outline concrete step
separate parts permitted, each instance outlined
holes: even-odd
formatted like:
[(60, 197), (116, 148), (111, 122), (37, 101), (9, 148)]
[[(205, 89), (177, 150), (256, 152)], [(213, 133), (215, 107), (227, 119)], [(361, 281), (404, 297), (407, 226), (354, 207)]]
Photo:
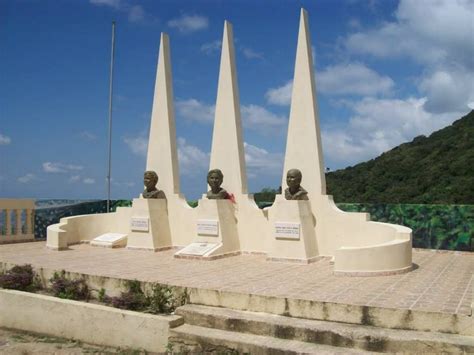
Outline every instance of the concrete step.
[(177, 309), (176, 313), (182, 316), (186, 324), (203, 327), (276, 338), (294, 340), (303, 342), (348, 348), (353, 348), (370, 351), (383, 352), (409, 352), (430, 353), (434, 352), (461, 353), (474, 353), (474, 337), (441, 333), (380, 328), (360, 325), (286, 317), (272, 314), (243, 311), (207, 306), (188, 304)]
[(350, 349), (310, 343), (299, 341), (282, 339), (266, 336), (229, 331), (218, 329), (214, 329), (192, 325), (186, 324), (170, 330), (169, 346), (172, 353), (181, 353), (204, 354), (208, 353), (227, 354), (250, 354), (255, 355), (266, 354), (277, 355), (306, 354), (364, 354), (369, 353), (362, 350), (354, 349)]

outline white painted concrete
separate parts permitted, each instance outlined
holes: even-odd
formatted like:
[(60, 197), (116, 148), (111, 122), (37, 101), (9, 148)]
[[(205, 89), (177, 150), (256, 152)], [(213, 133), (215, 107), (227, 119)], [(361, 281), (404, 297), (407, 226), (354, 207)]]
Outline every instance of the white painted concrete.
[[(140, 232), (134, 231), (129, 238), (128, 246), (153, 250), (171, 246), (185, 246), (195, 242), (216, 240), (215, 236), (200, 237), (196, 228), (199, 219), (213, 219), (219, 222), (218, 242), (222, 244), (211, 256), (241, 251), (265, 253), (271, 258), (307, 261), (318, 256), (334, 256), (334, 268), (336, 272), (369, 274), (408, 271), (411, 267), (411, 229), (401, 226), (371, 222), (367, 213), (347, 213), (338, 209), (330, 196), (326, 194), (324, 167), (308, 17), (306, 11), (302, 9), (300, 22), (284, 170), (282, 174), (282, 186), (286, 186), (285, 178), (287, 170), (296, 168), (302, 171), (303, 177), (302, 185), (308, 192), (309, 202), (284, 201), (281, 195), (270, 209), (260, 210), (247, 192), (247, 188), (236, 64), (231, 23), (225, 21), (210, 164), (210, 169), (220, 168), (224, 175), (223, 187), (235, 196), (235, 206), (228, 201), (212, 202), (203, 198), (196, 209), (189, 207), (180, 192), (177, 156), (170, 57), (168, 37), (163, 33), (161, 40), (147, 162), (147, 169), (156, 171), (159, 176), (158, 188), (164, 191), (167, 198), (166, 207), (150, 208), (152, 203), (142, 199), (135, 199), (132, 208), (120, 209), (116, 214), (71, 217), (63, 220), (59, 224), (48, 227), (48, 247), (55, 249), (64, 249), (67, 245), (91, 239), (98, 234), (107, 232), (130, 233), (130, 217), (138, 214), (149, 216), (152, 231), (144, 238), (139, 237)], [(275, 222), (300, 223), (302, 237), (298, 240), (276, 240), (274, 234)]]
[(0, 290), (0, 327), (16, 329), (72, 339), (99, 345), (137, 349), (142, 349), (152, 352), (165, 352), (168, 341), (168, 334), (170, 326), (176, 326), (182, 323), (181, 317), (172, 315), (166, 316), (154, 315), (117, 309), (110, 307), (82, 302), (61, 299), (48, 296), (10, 290)]

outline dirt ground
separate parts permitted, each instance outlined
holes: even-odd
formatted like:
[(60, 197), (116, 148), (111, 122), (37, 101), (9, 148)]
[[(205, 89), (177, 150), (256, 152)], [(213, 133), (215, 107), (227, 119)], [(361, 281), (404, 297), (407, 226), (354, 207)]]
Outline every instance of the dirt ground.
[(113, 348), (93, 345), (71, 340), (49, 336), (11, 330), (0, 328), (0, 354), (13, 354), (17, 355), (40, 354), (68, 355), (83, 354), (113, 354), (134, 355), (151, 354), (140, 350)]

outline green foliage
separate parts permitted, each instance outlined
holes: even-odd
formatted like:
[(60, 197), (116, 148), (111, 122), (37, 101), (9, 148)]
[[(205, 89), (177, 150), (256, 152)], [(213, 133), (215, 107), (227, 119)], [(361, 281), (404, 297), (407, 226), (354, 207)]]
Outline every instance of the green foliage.
[(113, 307), (130, 310), (139, 311), (143, 311), (147, 309), (148, 303), (145, 295), (141, 288), (141, 284), (137, 279), (132, 281), (127, 281), (126, 286), (128, 290), (126, 292), (122, 292), (119, 297), (113, 297), (109, 298), (109, 301)]
[(474, 204), (474, 110), (469, 114), (445, 128), (433, 133), (428, 137), (422, 136), (416, 137), (412, 142), (402, 144), (372, 160), (344, 169), (328, 173), (326, 177), (327, 185), (327, 193), (333, 195), (335, 201), (349, 203), (403, 203), (426, 204)]
[(196, 200), (191, 200), (187, 201), (188, 205), (193, 208), (197, 207), (198, 205), (198, 201)]
[(10, 289), (31, 292), (33, 292), (41, 288), (41, 284), (39, 278), (30, 264), (20, 265), (14, 266), (6, 272), (0, 275), (0, 288)]
[(84, 279), (78, 279), (72, 280), (67, 277), (64, 269), (59, 273), (55, 272), (50, 280), (51, 286), (51, 292), (54, 296), (65, 299), (78, 300), (84, 300), (88, 301), (90, 297), (90, 292), (87, 284)]
[[(110, 203), (110, 210), (113, 212), (115, 212), (118, 207), (131, 207), (132, 205), (132, 201), (130, 200), (112, 200)], [(105, 202), (106, 204), (106, 201)]]
[(185, 304), (187, 299), (187, 293), (185, 289), (181, 294), (173, 287), (167, 285), (153, 284), (150, 292), (146, 293), (142, 290), (140, 281), (135, 280), (127, 282), (127, 292), (122, 292), (119, 297), (106, 298), (106, 302), (117, 308), (137, 311), (141, 311), (156, 314), (170, 314), (178, 307)]
[(276, 189), (268, 188), (264, 188), (259, 192), (254, 194), (254, 199), (255, 201), (258, 205), (266, 203), (270, 205), (274, 202), (275, 198), (275, 195), (280, 192)]
[(103, 288), (101, 288), (98, 293), (97, 300), (98, 298), (99, 302), (105, 303), (107, 299), (106, 290)]
[(437, 205), (393, 204), (345, 204), (337, 204), (342, 210), (350, 212), (368, 212), (371, 216), (371, 220), (376, 221), (405, 225), (413, 230), (413, 247), (423, 248), (468, 251), (473, 251), (474, 229), (474, 205)]
[(168, 285), (154, 284), (152, 287), (151, 293), (148, 296), (149, 303), (149, 307), (148, 312), (155, 314), (169, 314), (173, 312), (176, 308), (185, 304), (186, 302), (187, 294), (185, 290), (182, 295), (177, 295), (174, 289)]

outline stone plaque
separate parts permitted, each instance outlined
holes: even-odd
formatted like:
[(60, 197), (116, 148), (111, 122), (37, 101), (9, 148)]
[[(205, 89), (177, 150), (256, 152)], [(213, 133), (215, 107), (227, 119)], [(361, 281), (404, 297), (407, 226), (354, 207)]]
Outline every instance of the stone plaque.
[(178, 252), (177, 254), (182, 255), (195, 255), (202, 256), (209, 252), (219, 245), (218, 243), (209, 243), (205, 242), (199, 243), (200, 242), (195, 242), (190, 244)]
[(149, 230), (149, 218), (145, 217), (132, 217), (131, 220), (131, 230), (134, 231), (141, 231), (148, 232)]
[(122, 247), (126, 245), (127, 239), (127, 234), (115, 233), (106, 233), (99, 236), (92, 240), (91, 240), (90, 244), (93, 246), (110, 247), (108, 248)]
[(299, 240), (300, 238), (300, 223), (277, 222), (276, 222), (275, 225), (275, 238), (280, 239), (290, 239)]
[(218, 227), (218, 221), (216, 220), (207, 220), (201, 219), (197, 221), (197, 234), (199, 235), (218, 236), (219, 232)]
[(101, 235), (93, 240), (95, 241), (104, 242), (114, 243), (119, 241), (127, 236), (126, 234), (114, 233), (108, 233)]

